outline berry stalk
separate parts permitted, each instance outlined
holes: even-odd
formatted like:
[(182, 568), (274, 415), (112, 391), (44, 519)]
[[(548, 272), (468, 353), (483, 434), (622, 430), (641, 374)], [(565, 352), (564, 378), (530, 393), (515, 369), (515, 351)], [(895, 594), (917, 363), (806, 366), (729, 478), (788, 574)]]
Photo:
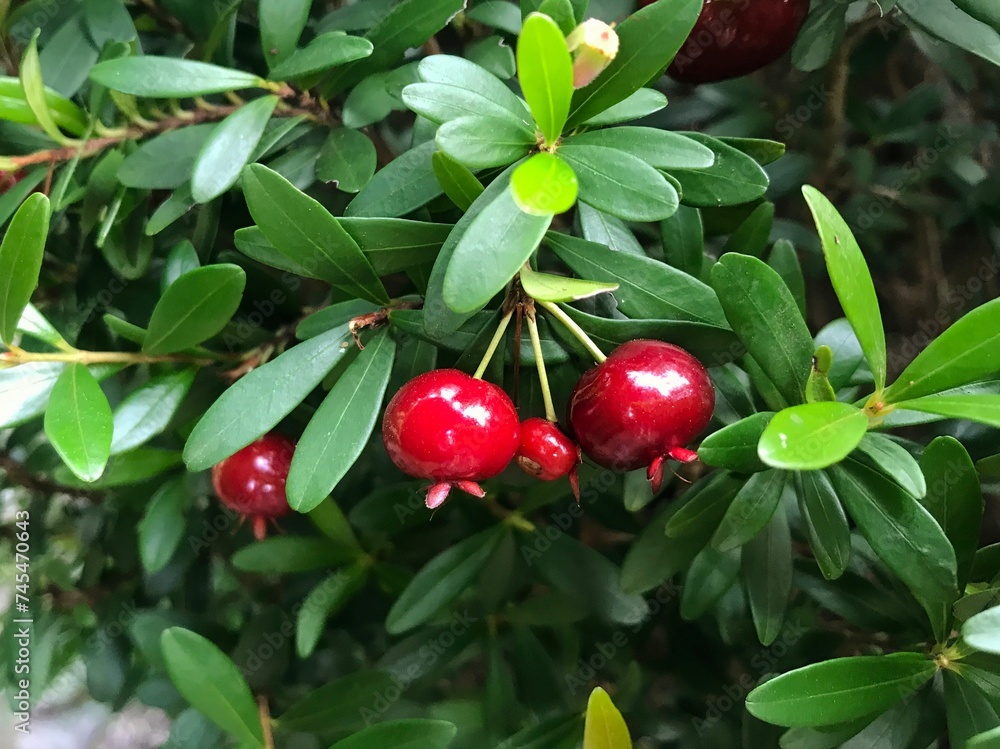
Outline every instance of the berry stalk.
[(551, 314), (569, 330), (583, 345), (594, 358), (598, 364), (602, 363), (608, 358), (583, 329), (555, 304), (550, 302), (536, 300), (536, 303), (542, 307)]
[(547, 420), (554, 423), (558, 421), (553, 403), (548, 379), (534, 310), (530, 308), (526, 311), (526, 318), (535, 359), (543, 400)]
[(501, 341), (512, 316), (512, 312), (507, 312), (501, 320), (495, 333), (482, 359), (473, 376), (474, 379), (481, 379), (495, 352)]

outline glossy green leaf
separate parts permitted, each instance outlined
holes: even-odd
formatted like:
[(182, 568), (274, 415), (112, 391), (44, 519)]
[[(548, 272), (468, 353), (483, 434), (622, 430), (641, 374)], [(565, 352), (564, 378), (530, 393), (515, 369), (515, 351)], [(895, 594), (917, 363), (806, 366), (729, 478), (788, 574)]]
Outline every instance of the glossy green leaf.
[(791, 407), (777, 413), (762, 434), (758, 447), (758, 453), (762, 461), (769, 466), (791, 470), (817, 470), (834, 464), (842, 460), (856, 448), (866, 433), (868, 426), (868, 418), (863, 411), (850, 404), (838, 402), (818, 402)]
[(195, 369), (182, 369), (152, 378), (131, 392), (115, 409), (113, 419), (113, 436), (110, 449), (112, 455), (130, 450), (143, 444), (162, 432), (171, 421), (191, 387), (195, 376)]
[(570, 166), (558, 156), (542, 151), (532, 156), (517, 167), (511, 176), (511, 189), (514, 200), (521, 210), (532, 215), (541, 216), (563, 213), (571, 208), (576, 202), (579, 187), (576, 175)]
[[(38, 119), (28, 102), (21, 81), (17, 78), (2, 76), (0, 80), (0, 119), (30, 125), (39, 125)], [(44, 106), (56, 126), (76, 136), (82, 135), (87, 130), (87, 119), (85, 113), (76, 104), (46, 86), (43, 90)]]
[(230, 115), (215, 128), (204, 144), (193, 167), (191, 193), (197, 202), (206, 203), (222, 194), (235, 184), (243, 168), (256, 148), (278, 101), (277, 96), (263, 96), (245, 105)]
[(170, 354), (193, 346), (217, 335), (234, 315), (241, 301), (246, 282), (245, 272), (238, 266), (230, 264), (217, 264), (196, 269), (183, 275), (168, 288), (154, 307), (142, 350), (151, 355)]
[(968, 741), (974, 736), (1000, 726), (1000, 717), (995, 706), (991, 702), (976, 686), (959, 674), (946, 669), (943, 674), (944, 696), (948, 728), (949, 746), (958, 747), (969, 747)]
[(786, 481), (786, 475), (783, 471), (767, 470), (753, 475), (746, 482), (729, 505), (716, 531), (711, 540), (712, 546), (722, 553), (735, 549), (751, 540), (770, 522), (780, 502)]
[(814, 348), (811, 335), (788, 288), (778, 274), (757, 258), (729, 252), (712, 269), (711, 282), (732, 328), (740, 338), (750, 354), (789, 404), (803, 403)]
[(632, 231), (624, 221), (583, 203), (577, 205), (577, 218), (583, 238), (595, 243), (604, 245), (613, 250), (638, 255), (645, 255), (643, 248)]
[(191, 631), (173, 626), (164, 631), (161, 638), (161, 646), (168, 673), (175, 686), (188, 702), (207, 716), (221, 728), (240, 741), (254, 747), (264, 747), (263, 734), (257, 708), (246, 681), (234, 663), (210, 641)]
[(951, 606), (957, 595), (956, 555), (949, 540), (932, 515), (911, 496), (888, 479), (871, 469), (856, 463), (849, 462), (830, 469), (830, 476), (840, 498), (862, 534), (881, 559), (907, 586), (928, 613), (935, 636), (942, 642), (947, 633)]
[(270, 242), (293, 261), (344, 291), (376, 303), (385, 304), (389, 300), (381, 281), (355, 241), (332, 215), (316, 201), (295, 188), (292, 184), (272, 170), (260, 165), (251, 165), (244, 170), (242, 180), (248, 206), (254, 219)]
[(190, 240), (185, 239), (177, 243), (170, 251), (164, 265), (160, 280), (161, 292), (166, 290), (169, 286), (181, 276), (190, 271), (201, 267), (201, 262), (196, 250)]
[(821, 241), (829, 275), (845, 314), (855, 331), (875, 379), (875, 386), (877, 391), (884, 387), (886, 379), (886, 346), (881, 314), (872, 279), (865, 259), (849, 227), (833, 205), (824, 195), (814, 188), (805, 185), (803, 193), (813, 215)]
[(517, 66), (520, 85), (536, 123), (547, 144), (554, 144), (560, 136), (569, 114), (571, 100), (573, 96), (573, 64), (563, 33), (551, 18), (541, 13), (533, 13), (526, 18), (517, 43)]
[(447, 749), (458, 731), (453, 724), (445, 721), (422, 719), (407, 719), (377, 724), (366, 728), (356, 734), (337, 742), (330, 749), (398, 749)]
[(583, 749), (632, 749), (632, 744), (628, 729), (623, 717), (607, 693), (602, 688), (598, 687), (591, 692), (588, 702), (585, 721)]
[(92, 489), (100, 489), (123, 486), (140, 483), (160, 475), (181, 463), (181, 454), (177, 451), (143, 447), (111, 457), (102, 475), (96, 480), (88, 482), (79, 477), (66, 467), (57, 468), (53, 473), (53, 477), (58, 483), (70, 486)]
[(779, 507), (762, 531), (742, 546), (741, 567), (746, 584), (751, 613), (759, 641), (766, 646), (771, 645), (781, 632), (792, 587), (792, 543), (787, 516), (783, 508)]
[(738, 421), (710, 435), (703, 440), (697, 451), (700, 459), (708, 465), (724, 468), (737, 472), (750, 473), (764, 470), (766, 466), (762, 463), (758, 455), (758, 442), (766, 427), (773, 417), (775, 412), (760, 412)]
[(637, 157), (620, 150), (601, 146), (568, 144), (559, 148), (558, 155), (571, 166), (579, 181), (579, 199), (601, 210), (625, 220), (636, 221), (655, 221), (667, 218), (677, 210), (679, 200), (676, 189), (659, 172)]
[(985, 652), (1000, 655), (1000, 606), (996, 606), (973, 616), (962, 626), (962, 636), (965, 643), (974, 649)]
[(775, 208), (773, 203), (768, 201), (760, 204), (749, 214), (730, 236), (723, 248), (721, 253), (736, 252), (757, 257), (762, 257), (769, 241), (773, 225)]
[(473, 169), (506, 166), (526, 155), (534, 144), (534, 135), (527, 127), (513, 119), (504, 119), (488, 116), (466, 116), (447, 122), (438, 129), (435, 140), (438, 148), (457, 161)]
[(640, 88), (625, 99), (587, 120), (584, 125), (590, 127), (599, 127), (637, 120), (662, 110), (667, 104), (667, 98), (660, 92), (651, 88)]
[(824, 471), (808, 471), (796, 474), (796, 482), (798, 502), (809, 536), (810, 547), (822, 574), (828, 580), (838, 579), (847, 568), (851, 554), (851, 537), (849, 524), (842, 505), (828, 476)]
[[(255, 369), (237, 381), (211, 405), (191, 432), (184, 449), (184, 458), (190, 471), (207, 469), (268, 432), (295, 408), (323, 379), (353, 343), (346, 325), (318, 336), (291, 348), (266, 365)], [(255, 404), (251, 410), (245, 406), (249, 403)]]
[(380, 331), (370, 341), (337, 381), (311, 419), (298, 443), (290, 468), (286, 489), (290, 506), (300, 512), (307, 512), (317, 506), (333, 489), (359, 457), (374, 428), (388, 382), (395, 353), (395, 342), (386, 331)]
[[(476, 64), (460, 57), (442, 54), (427, 57), (420, 62), (418, 69), (421, 80), (427, 83), (442, 84), (459, 88), (476, 97), (477, 114), (500, 112), (497, 108), (513, 115), (526, 126), (533, 127), (533, 120), (525, 104), (505, 83)], [(406, 90), (403, 91), (404, 101), (406, 98)]]
[(708, 542), (734, 498), (745, 482), (727, 471), (717, 471), (695, 484), (684, 497), (684, 504), (665, 522), (664, 533), (668, 538), (675, 539), (691, 536), (703, 538), (703, 544)]
[(330, 131), (316, 163), (316, 177), (327, 182), (334, 182), (339, 190), (349, 193), (357, 193), (369, 182), (375, 173), (377, 165), (377, 155), (375, 147), (371, 140), (362, 132), (348, 128), (338, 128)]
[(182, 98), (257, 87), (263, 83), (258, 76), (243, 71), (226, 68), (203, 62), (170, 57), (141, 56), (120, 58), (100, 62), (91, 69), (89, 75), (91, 80), (114, 90), (142, 97)]
[(791, 292), (799, 308), (801, 315), (805, 318), (807, 313), (806, 298), (806, 287), (803, 269), (794, 245), (786, 239), (779, 239), (774, 244), (768, 256), (767, 262), (781, 277)]
[(743, 204), (756, 200), (765, 195), (769, 182), (768, 175), (755, 160), (741, 151), (717, 139), (699, 133), (687, 132), (686, 136), (710, 148), (715, 154), (715, 161), (711, 167), (698, 170), (671, 169), (669, 173), (681, 183), (683, 204), (698, 207), (714, 207)]
[(373, 47), (370, 41), (361, 37), (347, 36), (337, 33), (328, 33), (315, 37), (305, 48), (297, 50), (272, 68), (269, 75), (270, 80), (286, 80), (300, 78), (322, 72), (334, 67), (367, 57), (373, 53)]
[[(406, 86), (402, 92), (402, 100), (411, 110), (433, 122), (442, 123), (467, 116), (484, 116), (510, 122), (525, 128), (530, 128), (530, 119), (525, 112), (524, 105), (500, 81), (495, 79), (485, 71), (476, 70), (474, 74), (478, 79), (488, 81), (488, 90), (499, 93), (498, 86), (507, 92), (497, 100), (488, 97), (484, 91), (466, 87), (467, 81), (450, 80), (446, 83), (419, 82)], [(469, 66), (457, 66), (456, 71), (469, 72)], [(426, 71), (426, 66), (421, 64), (419, 71)]]
[(995, 427), (1000, 427), (1000, 396), (985, 394), (960, 394), (950, 395), (943, 394), (902, 401), (894, 404), (900, 409), (930, 413), (957, 419), (965, 419)]
[(164, 568), (173, 556), (186, 532), (184, 513), (192, 500), (182, 479), (176, 479), (163, 484), (149, 501), (138, 527), (138, 543), (140, 556), (144, 570), (149, 573), (154, 573)]
[(335, 573), (317, 585), (304, 600), (296, 618), (296, 652), (300, 658), (308, 658), (313, 652), (321, 637), (328, 620), (337, 614), (366, 583), (368, 575), (367, 565), (355, 563)]
[(1000, 371), (1000, 299), (994, 299), (974, 309), (956, 322), (935, 339), (912, 361), (883, 395), (884, 402), (891, 403), (914, 400), (985, 378)]
[(363, 670), (341, 678), (314, 689), (289, 707), (280, 717), (281, 727), (286, 730), (301, 732), (323, 732), (346, 733), (363, 729), (366, 725), (363, 709), (368, 708), (395, 683), (388, 673), (371, 670)]
[(47, 197), (36, 192), (26, 199), (12, 219), (0, 245), (0, 332), (0, 338), (8, 345), (12, 343), (20, 320), (33, 292), (37, 286), (49, 227), (50, 205)]
[(739, 574), (741, 554), (738, 549), (723, 554), (710, 546), (706, 546), (697, 554), (687, 571), (681, 596), (680, 609), (681, 617), (687, 621), (692, 621), (706, 614), (734, 585)]
[(602, 293), (613, 292), (618, 288), (618, 284), (589, 281), (534, 271), (526, 266), (521, 270), (519, 275), (522, 287), (527, 294), (534, 299), (541, 301), (556, 302), (568, 302), (591, 297)]
[(86, 367), (80, 364), (67, 364), (53, 387), (45, 412), (44, 427), (46, 436), (63, 461), (75, 475), (85, 482), (92, 482), (101, 477), (109, 458), (112, 435), (112, 416), (110, 406), (96, 379)]
[(660, 225), (664, 259), (666, 263), (684, 272), (697, 278), (701, 277), (704, 257), (704, 233), (700, 209), (682, 205), (674, 215), (662, 221)]
[(449, 308), (460, 314), (474, 311), (482, 307), (509, 282), (539, 245), (552, 219), (551, 215), (536, 216), (525, 213), (516, 204), (509, 190), (504, 190), (477, 214), (452, 252), (443, 281), (442, 296)]
[(310, 536), (273, 536), (261, 541), (253, 542), (235, 552), (232, 557), (233, 566), (239, 571), (266, 574), (284, 574), (308, 572), (332, 567), (336, 565), (355, 561), (357, 554), (356, 549), (331, 543), (329, 539)]
[(831, 726), (867, 716), (887, 709), (917, 689), (934, 675), (936, 667), (933, 661), (920, 653), (901, 652), (880, 656), (861, 656), (828, 660), (783, 674), (757, 687), (747, 696), (746, 707), (751, 714), (763, 720), (783, 726)]
[(858, 445), (861, 461), (867, 463), (890, 478), (914, 497), (920, 499), (925, 496), (927, 488), (924, 476), (918, 463), (906, 449), (883, 434), (867, 433)]
[(959, 583), (962, 590), (971, 577), (973, 561), (979, 544), (984, 508), (984, 500), (977, 470), (964, 446), (957, 440), (949, 436), (941, 436), (933, 440), (925, 449), (920, 460), (920, 467), (926, 479), (927, 490), (922, 503), (942, 528), (955, 550)]
[(25, 99), (40, 127), (44, 130), (46, 134), (58, 143), (67, 144), (71, 141), (57, 127), (49, 108), (45, 90), (37, 47), (38, 31), (36, 31), (25, 50), (19, 66), (19, 75)]
[(118, 169), (117, 178), (124, 186), (147, 189), (173, 189), (181, 187), (189, 180), (203, 147), (217, 126), (213, 124), (206, 123), (176, 129), (157, 136), (145, 142), (125, 158)]
[(708, 168), (714, 163), (715, 155), (711, 149), (682, 134), (650, 127), (625, 126), (595, 130), (565, 138), (565, 145), (589, 145), (611, 148), (631, 154), (653, 167), (660, 169), (683, 168)]
[(702, 0), (677, 0), (670, 2), (653, 3), (625, 19), (616, 29), (620, 41), (619, 53), (611, 64), (592, 83), (576, 92), (573, 97), (568, 125), (572, 127), (600, 116), (658, 78), (687, 38), (702, 9)]
[(348, 206), (345, 212), (347, 216), (366, 217), (399, 217), (410, 213), (442, 194), (443, 189), (436, 179), (432, 165), (432, 156), (438, 150), (433, 140), (404, 152), (375, 175)]
[(438, 554), (420, 570), (395, 602), (388, 615), (386, 627), (391, 634), (399, 634), (412, 629), (428, 621), (442, 608), (457, 598), (484, 568), (503, 539), (506, 531), (498, 526), (470, 537)]
[(763, 166), (775, 162), (785, 154), (786, 150), (785, 144), (777, 141), (765, 139), (727, 136), (717, 136), (717, 140), (738, 150), (754, 159), (759, 164)]
[(433, 154), (432, 163), (434, 173), (441, 187), (450, 200), (462, 211), (467, 211), (484, 190), (483, 185), (469, 169), (443, 152), (438, 151)]

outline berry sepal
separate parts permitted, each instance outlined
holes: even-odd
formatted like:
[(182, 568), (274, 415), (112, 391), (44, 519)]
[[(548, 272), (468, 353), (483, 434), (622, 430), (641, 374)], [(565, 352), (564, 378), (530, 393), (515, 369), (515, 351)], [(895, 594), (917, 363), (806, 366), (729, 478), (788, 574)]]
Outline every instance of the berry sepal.
[(425, 502), (427, 509), (436, 509), (444, 503), (449, 495), (452, 488), (456, 487), (466, 493), (478, 498), (485, 497), (485, 490), (476, 482), (469, 480), (458, 480), (451, 482), (440, 482), (433, 485), (428, 489)]

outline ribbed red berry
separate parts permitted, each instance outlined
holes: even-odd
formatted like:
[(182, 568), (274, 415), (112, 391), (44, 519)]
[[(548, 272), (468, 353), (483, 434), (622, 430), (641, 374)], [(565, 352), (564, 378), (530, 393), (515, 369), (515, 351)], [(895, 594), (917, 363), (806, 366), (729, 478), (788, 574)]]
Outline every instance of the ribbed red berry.
[(542, 418), (532, 417), (522, 422), (520, 432), (520, 441), (516, 456), (519, 467), (527, 473), (543, 481), (552, 481), (568, 475), (575, 495), (579, 500), (579, 488), (577, 474), (577, 468), (581, 459), (579, 446), (559, 428), (557, 424)]
[(706, 427), (712, 416), (715, 398), (712, 383), (703, 365), (687, 351), (675, 345), (653, 340), (634, 340), (621, 345), (604, 362), (582, 375), (572, 394), (569, 406), (569, 420), (575, 436), (585, 454), (602, 466), (621, 471), (635, 470), (646, 465), (654, 491), (658, 491), (662, 479), (664, 459), (668, 457), (687, 462), (696, 459), (696, 453), (683, 447)]
[(266, 537), (268, 522), (286, 515), (292, 511), (286, 497), (286, 482), (296, 443), (282, 435), (269, 433), (214, 466), (212, 472), (213, 486), (218, 497), (223, 504), (251, 520), (255, 537), (260, 540)]
[[(689, 36), (668, 69), (668, 74), (676, 80), (691, 83), (708, 83), (744, 76), (777, 60), (791, 48), (808, 13), (810, 0), (705, 0), (702, 11)], [(670, 2), (670, 0), (639, 0), (642, 8), (655, 2)]]
[(483, 496), (484, 492), (477, 482), (493, 477), (502, 472), (514, 457), (519, 438), (519, 420), (513, 403), (502, 388), (454, 369), (444, 369), (423, 373), (405, 384), (388, 403), (383, 422), (383, 439), (388, 455), (398, 468), (409, 475), (434, 481), (427, 494), (426, 505), (432, 509), (442, 505), (453, 485), (475, 496)]

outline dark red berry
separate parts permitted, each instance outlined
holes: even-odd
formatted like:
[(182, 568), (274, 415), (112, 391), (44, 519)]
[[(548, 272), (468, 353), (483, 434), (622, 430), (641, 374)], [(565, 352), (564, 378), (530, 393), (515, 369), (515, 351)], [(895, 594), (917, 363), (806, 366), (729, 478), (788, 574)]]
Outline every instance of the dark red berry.
[(516, 456), (519, 467), (527, 473), (543, 481), (551, 481), (568, 475), (575, 495), (579, 500), (579, 488), (577, 474), (577, 468), (581, 458), (579, 446), (554, 423), (542, 418), (532, 417), (521, 423), (520, 441)]
[(654, 340), (634, 340), (621, 345), (605, 361), (582, 376), (572, 394), (569, 406), (570, 425), (584, 453), (602, 466), (621, 471), (635, 470), (646, 465), (654, 491), (658, 491), (662, 478), (664, 459), (668, 457), (687, 462), (696, 459), (696, 453), (683, 447), (707, 426), (714, 409), (714, 390), (707, 372), (701, 363), (689, 353), (678, 346)]
[(24, 173), (20, 171), (8, 172), (0, 171), (0, 194), (3, 194), (12, 188), (24, 177)]
[(383, 422), (383, 440), (389, 456), (399, 469), (412, 476), (435, 481), (427, 493), (427, 506), (434, 509), (444, 502), (452, 485), (481, 498), (485, 494), (477, 482), (496, 476), (506, 468), (517, 450), (519, 437), (519, 420), (511, 399), (500, 387), (453, 369), (443, 369), (422, 374), (405, 384), (388, 403)]
[(214, 466), (212, 472), (212, 479), (215, 492), (223, 504), (251, 520), (254, 534), (259, 541), (266, 537), (268, 522), (292, 512), (286, 497), (286, 482), (295, 447), (294, 441), (276, 433), (269, 433)]
[[(668, 74), (676, 80), (691, 83), (708, 83), (744, 76), (777, 60), (791, 48), (808, 13), (810, 0), (705, 0), (702, 11), (689, 36), (668, 69)], [(667, 2), (671, 0), (640, 0), (640, 6), (644, 7), (658, 1)]]

